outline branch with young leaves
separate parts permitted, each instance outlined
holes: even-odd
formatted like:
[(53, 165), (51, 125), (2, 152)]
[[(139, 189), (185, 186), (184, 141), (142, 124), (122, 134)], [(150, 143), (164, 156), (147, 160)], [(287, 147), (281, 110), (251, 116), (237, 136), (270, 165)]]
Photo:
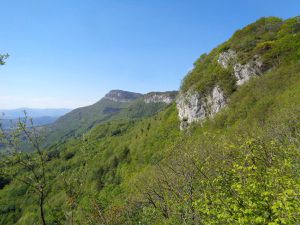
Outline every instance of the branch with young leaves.
[(0, 54), (0, 65), (4, 65), (5, 64), (5, 60), (9, 57), (9, 54)]

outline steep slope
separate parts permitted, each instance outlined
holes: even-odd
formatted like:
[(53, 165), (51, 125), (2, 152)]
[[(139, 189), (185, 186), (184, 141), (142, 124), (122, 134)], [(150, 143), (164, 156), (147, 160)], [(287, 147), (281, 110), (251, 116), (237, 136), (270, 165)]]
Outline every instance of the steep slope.
[(216, 48), (208, 55), (204, 54), (194, 63), (194, 68), (185, 78), (181, 88), (181, 93), (177, 102), (178, 104), (179, 116), (181, 120), (181, 128), (183, 129), (193, 122), (197, 121), (201, 121), (208, 117), (212, 116), (221, 110), (230, 100), (230, 96), (241, 86), (248, 81), (262, 76), (267, 73), (285, 65), (297, 62), (300, 54), (298, 50), (300, 45), (299, 30), (300, 32), (299, 18), (295, 18), (284, 21), (278, 18), (270, 17), (272, 18), (263, 18), (241, 30), (237, 31), (230, 40)]
[[(64, 143), (52, 146), (47, 153), (46, 175), (49, 180), (46, 209), (47, 221), (51, 224), (228, 224), (298, 224), (300, 220), (299, 208), (300, 180), (299, 172), (300, 114), (300, 27), (297, 18), (284, 21), (277, 18), (264, 18), (235, 33), (230, 40), (196, 62), (194, 70), (184, 79), (177, 102), (169, 105), (153, 116), (131, 119), (144, 114), (145, 101), (154, 103), (162, 98), (153, 93), (137, 99), (114, 116), (122, 119), (110, 120), (97, 125), (82, 137), (66, 139)], [(39, 220), (38, 207), (38, 198), (32, 194), (31, 188), (18, 180), (0, 176), (3, 185), (0, 191), (0, 224), (32, 224)], [(30, 178), (30, 172), (20, 169), (20, 164), (14, 164), (8, 160), (8, 166), (16, 178)], [(184, 131), (179, 131), (180, 123)]]

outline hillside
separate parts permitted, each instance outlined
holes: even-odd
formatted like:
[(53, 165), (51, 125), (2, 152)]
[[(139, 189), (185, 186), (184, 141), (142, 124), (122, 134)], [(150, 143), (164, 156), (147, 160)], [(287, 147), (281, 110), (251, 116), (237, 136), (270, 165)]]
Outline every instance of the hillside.
[[(298, 18), (292, 18), (287, 20), (271, 17), (261, 19), (234, 33), (231, 39), (201, 57), (195, 62), (193, 70), (185, 77), (175, 102), (159, 97), (158, 92), (145, 95), (120, 91), (114, 91), (92, 106), (75, 110), (60, 119), (51, 129), (56, 141), (41, 154), (19, 154), (3, 158), (0, 176), (0, 224), (33, 224), (41, 220), (40, 193), (36, 188), (45, 190), (44, 209), (46, 224), (298, 224), (300, 220), (300, 177), (299, 173), (300, 113), (300, 26)], [(176, 93), (166, 93), (174, 99)]]
[(174, 101), (177, 94), (177, 92), (156, 92), (143, 95), (139, 93), (136, 93), (119, 90), (112, 90), (104, 96), (104, 98), (92, 105), (74, 110), (60, 118), (52, 125), (48, 127), (46, 133), (47, 139), (46, 141), (48, 145), (54, 144), (56, 142), (65, 140), (71, 137), (77, 137), (88, 131), (97, 125), (103, 123), (114, 120), (126, 119), (136, 119), (151, 116), (158, 112)]

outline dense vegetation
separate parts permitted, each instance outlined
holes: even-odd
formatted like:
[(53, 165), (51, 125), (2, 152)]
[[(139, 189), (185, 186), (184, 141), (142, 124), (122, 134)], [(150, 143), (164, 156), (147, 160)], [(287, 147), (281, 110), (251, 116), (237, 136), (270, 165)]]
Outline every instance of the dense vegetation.
[[(41, 212), (45, 214), (44, 224), (298, 224), (300, 220), (300, 150), (300, 26), (296, 17), (285, 21), (275, 18), (264, 18), (236, 32), (230, 40), (198, 60), (193, 71), (184, 80), (182, 89), (186, 90), (195, 86), (200, 92), (217, 81), (226, 90), (230, 100), (227, 107), (214, 117), (205, 121), (202, 125), (194, 124), (186, 131), (180, 131), (175, 103), (169, 106), (153, 110), (150, 114), (146, 114), (153, 106), (139, 106), (93, 127), (82, 136), (72, 136), (54, 144), (44, 151), (35, 140), (35, 131), (29, 128), (27, 140), (31, 141), (36, 153), (30, 154), (17, 152), (2, 157), (0, 171), (0, 224), (43, 224)], [(253, 79), (237, 89), (232, 74), (220, 68), (216, 62), (218, 53), (228, 48), (237, 50), (240, 61), (245, 61), (254, 54), (261, 54), (267, 69), (259, 79)], [(18, 138), (27, 128), (21, 125), (20, 129), (6, 139), (11, 140), (12, 149), (18, 149)]]

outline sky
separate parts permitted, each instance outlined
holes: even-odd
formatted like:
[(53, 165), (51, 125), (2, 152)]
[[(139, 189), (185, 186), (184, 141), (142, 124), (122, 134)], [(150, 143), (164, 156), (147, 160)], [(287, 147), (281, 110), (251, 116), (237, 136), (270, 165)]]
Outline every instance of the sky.
[(192, 67), (194, 61), (203, 53), (207, 53), (215, 47), (228, 39), (237, 30), (255, 21), (261, 17), (272, 16), (277, 16), (285, 19), (300, 15), (300, 0), (212, 0), (208, 1), (196, 0), (0, 0), (1, 27), (0, 32), (0, 53), (9, 53), (10, 57), (6, 65), (0, 67), (0, 109), (7, 109), (23, 107), (40, 108), (75, 108), (92, 104), (102, 98), (109, 90), (116, 89), (145, 93), (152, 91), (160, 91), (177, 90), (183, 78)]

